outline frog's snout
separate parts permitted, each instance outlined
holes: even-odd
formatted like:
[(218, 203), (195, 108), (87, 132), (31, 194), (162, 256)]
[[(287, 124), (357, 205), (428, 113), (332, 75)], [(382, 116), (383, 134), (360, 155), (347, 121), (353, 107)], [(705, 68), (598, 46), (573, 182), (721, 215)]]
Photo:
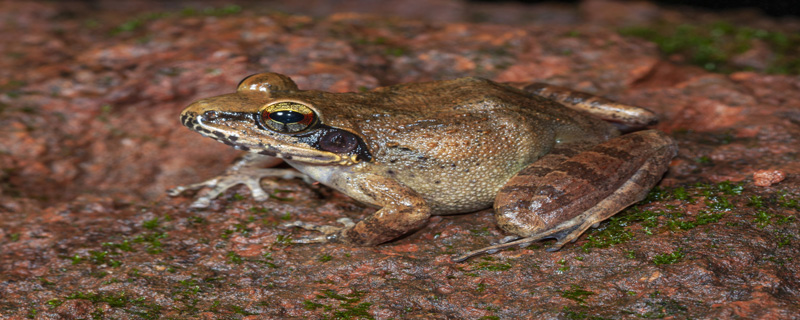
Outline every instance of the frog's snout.
[(182, 112), (180, 116), (181, 122), (183, 125), (191, 129), (193, 129), (196, 124), (197, 126), (196, 114), (192, 113), (188, 113), (184, 111), (185, 112)]
[(212, 105), (206, 102), (207, 98), (202, 100), (195, 101), (184, 109), (181, 113), (181, 123), (190, 129), (200, 132), (206, 131), (202, 124), (212, 122), (219, 118), (219, 113), (211, 107)]
[(181, 123), (185, 126), (195, 131), (199, 127), (198, 116), (202, 110), (202, 105), (201, 101), (196, 101), (191, 104), (182, 110), (180, 116)]

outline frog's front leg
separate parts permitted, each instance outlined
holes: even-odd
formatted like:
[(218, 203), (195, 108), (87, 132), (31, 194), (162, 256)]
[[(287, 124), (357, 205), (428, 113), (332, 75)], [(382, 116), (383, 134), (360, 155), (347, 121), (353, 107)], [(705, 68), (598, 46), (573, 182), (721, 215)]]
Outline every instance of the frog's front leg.
[(202, 182), (174, 188), (167, 191), (170, 196), (177, 196), (189, 190), (197, 190), (208, 187), (209, 188), (199, 195), (191, 205), (192, 208), (203, 208), (208, 207), (210, 201), (229, 189), (240, 184), (244, 184), (250, 189), (254, 199), (261, 201), (265, 200), (270, 196), (261, 188), (261, 179), (267, 177), (280, 177), (286, 179), (297, 178), (301, 178), (307, 181), (311, 181), (306, 175), (291, 169), (286, 169), (264, 168), (273, 166), (283, 162), (279, 158), (251, 153), (246, 153), (239, 159), (220, 176)]
[(454, 260), (461, 261), (479, 253), (490, 252), (513, 246), (525, 246), (545, 238), (556, 238), (557, 242), (549, 251), (557, 250), (566, 243), (574, 241), (590, 227), (612, 216), (626, 207), (643, 199), (666, 171), (671, 160), (677, 153), (677, 147), (671, 138), (658, 131), (648, 130), (620, 136), (576, 154), (570, 154), (571, 150), (565, 149), (549, 154), (525, 168), (507, 182), (498, 194), (494, 204), (496, 218), (499, 226), (506, 231), (519, 236), (523, 239), (489, 247), (464, 254)]
[(309, 238), (304, 238), (294, 241), (301, 243), (336, 241), (366, 246), (375, 245), (392, 240), (424, 225), (430, 216), (430, 208), (422, 197), (415, 191), (391, 178), (375, 175), (366, 175), (362, 176), (342, 178), (350, 189), (348, 194), (361, 201), (377, 205), (381, 207), (378, 211), (357, 223), (353, 224), (347, 219), (340, 219), (339, 222), (344, 224), (344, 227), (324, 226), (316, 226), (300, 222), (290, 223), (285, 226), (302, 228), (322, 232), (321, 236)]

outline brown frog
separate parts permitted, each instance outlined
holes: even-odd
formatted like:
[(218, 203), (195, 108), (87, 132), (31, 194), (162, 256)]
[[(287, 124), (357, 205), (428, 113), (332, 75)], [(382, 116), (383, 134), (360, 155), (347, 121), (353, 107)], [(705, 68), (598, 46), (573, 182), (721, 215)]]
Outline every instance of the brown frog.
[[(623, 105), (606, 99), (545, 84), (496, 83), (479, 77), (397, 85), (356, 93), (333, 93), (299, 89), (289, 77), (274, 73), (260, 73), (243, 79), (234, 93), (198, 100), (182, 111), (181, 120), (185, 127), (249, 153), (222, 176), (208, 181), (171, 190), (173, 196), (189, 189), (212, 188), (193, 203), (194, 207), (206, 207), (210, 200), (234, 185), (245, 183), (259, 201), (268, 197), (260, 185), (261, 177), (310, 177), (361, 202), (377, 206), (381, 209), (357, 223), (341, 218), (342, 227), (318, 226), (297, 222), (289, 225), (323, 232), (321, 236), (301, 239), (294, 242), (340, 241), (360, 245), (375, 245), (389, 241), (424, 225), (430, 216), (472, 212), (494, 206), (497, 224), (512, 235), (497, 245), (468, 253), (455, 259), (460, 261), (472, 255), (518, 245), (523, 246), (545, 238), (557, 238), (553, 251), (574, 240), (589, 228), (643, 198), (660, 179), (678, 150), (674, 142), (662, 132), (648, 130), (620, 135), (620, 131), (639, 129), (656, 121), (655, 115), (645, 109)], [(281, 160), (298, 170), (263, 168)]]

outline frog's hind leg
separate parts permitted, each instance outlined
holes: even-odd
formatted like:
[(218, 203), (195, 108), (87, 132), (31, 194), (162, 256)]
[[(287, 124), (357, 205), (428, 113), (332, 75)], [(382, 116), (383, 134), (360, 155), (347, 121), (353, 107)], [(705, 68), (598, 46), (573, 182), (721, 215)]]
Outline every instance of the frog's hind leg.
[(495, 251), (514, 246), (526, 246), (533, 242), (548, 238), (554, 238), (558, 241), (548, 251), (557, 250), (565, 244), (574, 241), (590, 227), (612, 216), (626, 207), (643, 199), (668, 168), (668, 164), (677, 152), (677, 146), (667, 135), (654, 130), (648, 130), (621, 136), (573, 155), (563, 149), (544, 157), (530, 165), (508, 181), (498, 194), (494, 206), (498, 225), (506, 231), (522, 237), (521, 239), (473, 251), (457, 257), (454, 261), (461, 261), (477, 254)]
[(641, 129), (657, 122), (658, 118), (656, 114), (646, 109), (639, 107), (627, 105), (602, 97), (583, 92), (572, 90), (568, 88), (542, 83), (508, 83), (512, 86), (534, 95), (544, 97), (558, 102), (569, 108), (588, 113), (596, 117), (614, 124), (621, 132), (628, 132)]

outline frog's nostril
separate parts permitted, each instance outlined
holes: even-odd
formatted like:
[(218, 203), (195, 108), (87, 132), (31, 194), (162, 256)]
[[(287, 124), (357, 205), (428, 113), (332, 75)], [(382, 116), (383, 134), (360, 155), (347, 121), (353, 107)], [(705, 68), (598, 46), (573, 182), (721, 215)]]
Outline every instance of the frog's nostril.
[(208, 121), (212, 121), (217, 119), (218, 117), (218, 113), (219, 112), (210, 110), (211, 111), (205, 111), (202, 115), (203, 120)]

